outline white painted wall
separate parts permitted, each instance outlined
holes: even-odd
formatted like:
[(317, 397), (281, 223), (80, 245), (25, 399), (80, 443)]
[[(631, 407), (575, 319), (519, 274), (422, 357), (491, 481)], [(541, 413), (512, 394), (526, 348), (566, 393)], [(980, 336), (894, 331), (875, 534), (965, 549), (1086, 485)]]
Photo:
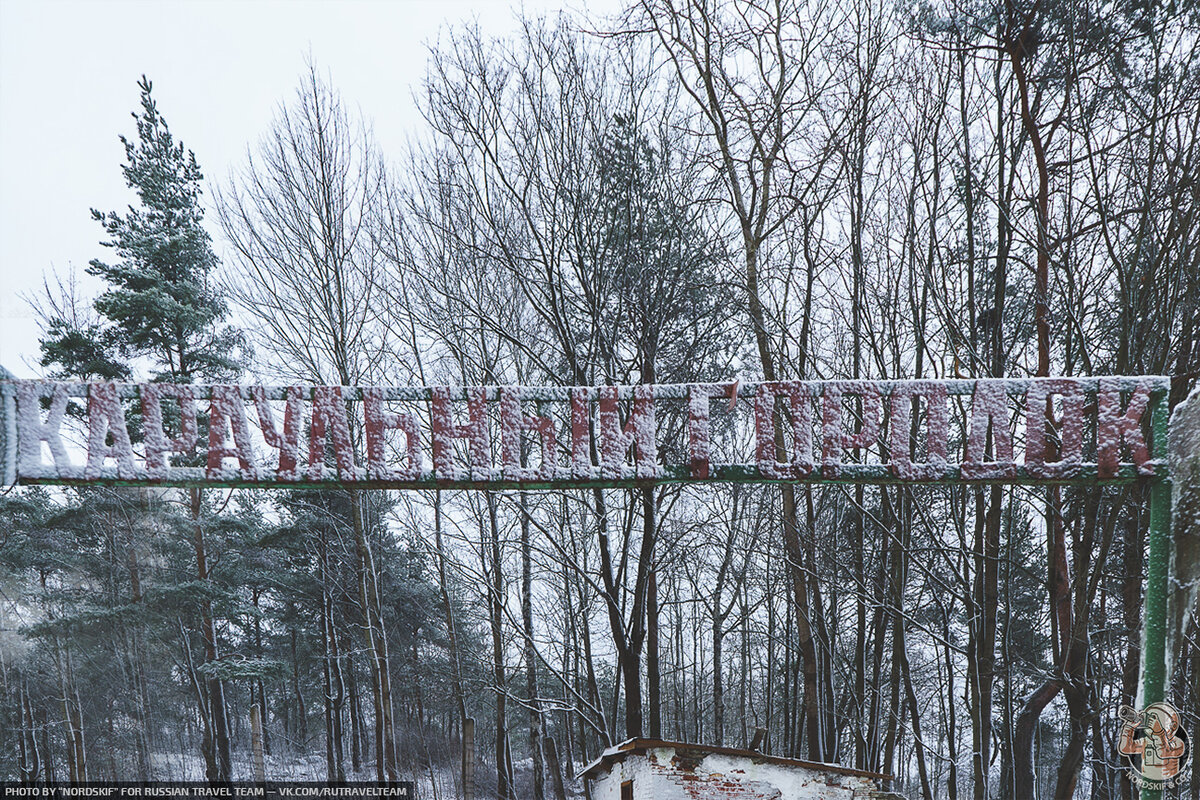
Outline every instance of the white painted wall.
[[(693, 800), (700, 798), (739, 800), (860, 800), (870, 797), (880, 789), (870, 778), (774, 763), (754, 763), (751, 759), (723, 754), (709, 754), (703, 758), (692, 773), (685, 772), (672, 763), (676, 753), (673, 748), (655, 748), (644, 754), (633, 754), (612, 765), (609, 771), (592, 782), (593, 800), (619, 800), (622, 781), (633, 780), (635, 800)], [(684, 774), (695, 774), (697, 781), (679, 780)]]

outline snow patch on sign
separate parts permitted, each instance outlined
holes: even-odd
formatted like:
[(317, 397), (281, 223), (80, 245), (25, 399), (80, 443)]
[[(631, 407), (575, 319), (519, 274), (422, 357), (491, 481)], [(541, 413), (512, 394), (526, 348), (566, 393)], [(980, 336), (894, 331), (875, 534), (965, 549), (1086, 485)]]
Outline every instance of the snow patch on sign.
[[(115, 384), (95, 383), (88, 386), (88, 452), (85, 476), (88, 480), (101, 477), (108, 458), (117, 461), (117, 477), (121, 479), (133, 479), (137, 472), (133, 451), (125, 421), (124, 410)], [(106, 444), (111, 434), (112, 444)]]
[[(1082, 435), (1084, 394), (1077, 382), (1071, 379), (1039, 378), (1031, 381), (1026, 393), (1026, 445), (1025, 466), (1032, 477), (1045, 479), (1068, 478), (1078, 474), (1082, 459)], [(1047, 451), (1050, 445), (1046, 432), (1047, 424), (1061, 431), (1058, 460), (1047, 462)], [(1062, 397), (1063, 409), (1061, 417), (1054, 414), (1053, 396)]]
[(577, 480), (585, 480), (593, 478), (599, 473), (592, 460), (591, 449), (592, 438), (591, 431), (590, 389), (583, 387), (574, 387), (569, 390), (570, 404), (571, 432), (571, 478)]
[[(847, 451), (871, 446), (878, 438), (882, 402), (879, 385), (871, 381), (829, 381), (825, 385), (822, 407), (823, 477), (835, 477), (839, 474), (843, 456)], [(848, 433), (845, 429), (842, 399), (845, 394), (859, 395), (862, 402), (862, 414), (859, 431), (855, 433)]]
[[(619, 393), (616, 386), (602, 387), (599, 392), (599, 410), (601, 434), (601, 476), (608, 479), (629, 478), (653, 478), (658, 476), (654, 395), (653, 386), (641, 385), (633, 388), (633, 399), (628, 421), (625, 425), (620, 424)], [(626, 454), (633, 445), (636, 449), (635, 467), (629, 467), (626, 463)]]
[(260, 427), (264, 440), (268, 446), (278, 451), (276, 478), (284, 482), (300, 480), (302, 476), (298, 468), (299, 448), (299, 437), (303, 419), (304, 388), (298, 385), (285, 389), (286, 404), (283, 428), (281, 432), (276, 425), (271, 406), (262, 387), (252, 387), (250, 394), (256, 407)]
[[(963, 477), (969, 479), (1000, 479), (1016, 477), (1016, 466), (1013, 460), (1012, 434), (1009, 427), (1008, 384), (1004, 379), (981, 379), (976, 382), (971, 408), (971, 419), (967, 442), (966, 454), (961, 467)], [(992, 440), (991, 453), (992, 459), (988, 460), (988, 434), (990, 430)]]
[[(556, 455), (556, 437), (553, 422), (546, 417), (525, 415), (521, 407), (523, 392), (519, 387), (503, 387), (499, 388), (503, 473), (505, 478), (519, 481), (550, 480), (557, 474)], [(521, 441), (523, 431), (531, 431), (537, 434), (540, 445), (540, 464), (537, 468), (521, 466)]]
[(1120, 381), (1113, 379), (1100, 379), (1097, 395), (1097, 445), (1100, 477), (1114, 477), (1118, 473), (1122, 442), (1128, 449), (1140, 475), (1153, 475), (1154, 471), (1142, 427), (1142, 420), (1150, 401), (1150, 388), (1147, 379), (1137, 379), (1127, 405), (1122, 409)]
[(361, 478), (355, 462), (346, 412), (345, 400), (340, 386), (318, 386), (313, 389), (312, 412), (309, 461), (309, 478), (315, 480), (322, 480), (325, 470), (325, 446), (327, 433), (333, 445), (336, 469), (339, 479), (351, 481)]
[[(28, 475), (41, 474), (46, 466), (42, 457), (42, 442), (47, 443), (54, 465), (57, 470), (70, 469), (72, 464), (61, 438), (61, 427), (68, 402), (68, 397), (65, 386), (48, 382), (36, 381), (23, 381), (17, 385), (17, 411), (19, 423), (19, 473)], [(44, 424), (40, 417), (40, 398), (48, 395), (51, 399), (49, 414)]]
[[(384, 480), (407, 481), (419, 479), (422, 471), (419, 430), (415, 419), (410, 413), (396, 413), (385, 411), (383, 390), (376, 388), (365, 388), (363, 392), (365, 425), (367, 445), (367, 477), (372, 480)], [(386, 434), (387, 430), (401, 430), (406, 436), (406, 462), (403, 468), (396, 469), (388, 465), (385, 454)]]
[[(215, 479), (220, 475), (222, 480), (242, 480), (257, 481), (260, 477), (260, 472), (256, 463), (243, 401), (238, 387), (231, 385), (213, 385), (210, 405), (207, 468), (209, 476)], [(227, 469), (224, 464), (225, 458), (236, 458), (241, 469)], [(228, 443), (228, 433), (231, 426), (234, 442), (232, 446)]]
[(695, 479), (706, 479), (710, 476), (711, 459), (710, 399), (728, 395), (731, 409), (736, 402), (739, 382), (734, 382), (723, 387), (701, 384), (693, 384), (688, 387), (688, 412), (687, 423), (689, 442), (689, 466), (690, 476)]
[[(893, 391), (890, 404), (889, 439), (890, 462), (893, 472), (903, 480), (937, 480), (945, 475), (947, 464), (948, 434), (948, 393), (944, 384), (936, 381), (912, 381), (898, 385)], [(913, 424), (913, 400), (923, 396), (926, 400), (925, 409), (927, 462), (914, 463), (912, 453), (913, 446), (912, 435), (916, 428)]]
[[(812, 448), (812, 419), (811, 408), (813, 396), (807, 384), (796, 381), (766, 382), (759, 384), (754, 402), (756, 457), (756, 464), (760, 472), (767, 478), (781, 480), (803, 478), (809, 475), (814, 467)], [(782, 452), (778, 452), (775, 436), (775, 406), (777, 397), (787, 398), (792, 436), (792, 457), (780, 462), (779, 456), (786, 458), (786, 444), (782, 444)]]
[[(142, 409), (147, 473), (152, 480), (166, 480), (170, 473), (169, 455), (190, 453), (195, 448), (197, 437), (197, 416), (193, 386), (166, 384), (144, 384), (139, 387), (139, 396)], [(180, 431), (178, 435), (168, 439), (164, 431), (162, 401), (168, 397), (178, 402), (180, 411)]]
[(467, 439), (471, 463), (469, 475), (472, 480), (485, 481), (493, 478), (493, 472), (490, 466), (490, 446), (486, 407), (487, 393), (485, 387), (473, 387), (467, 390), (469, 422), (459, 425), (454, 423), (452, 410), (453, 394), (450, 386), (431, 387), (431, 417), (435, 475), (441, 480), (464, 480), (469, 473), (454, 463), (454, 439)]

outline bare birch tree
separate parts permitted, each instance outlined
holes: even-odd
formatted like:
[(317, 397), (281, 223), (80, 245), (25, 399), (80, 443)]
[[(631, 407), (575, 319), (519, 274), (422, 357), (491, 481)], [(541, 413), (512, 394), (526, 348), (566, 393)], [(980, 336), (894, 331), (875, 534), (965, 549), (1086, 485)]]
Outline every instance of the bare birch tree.
[[(341, 97), (310, 66), (293, 102), (280, 108), (271, 130), (242, 170), (216, 198), (221, 226), (233, 250), (226, 287), (232, 300), (253, 324), (254, 339), (267, 370), (289, 379), (350, 385), (367, 382), (381, 373), (385, 341), (380, 319), (384, 273), (370, 226), (380, 215), (384, 181), (383, 168), (366, 126), (346, 113)], [(378, 779), (397, 780), (397, 751), (388, 649), (379, 584), (381, 566), (376, 562), (360, 490), (350, 493), (363, 634), (370, 659), (375, 716), (376, 772)]]

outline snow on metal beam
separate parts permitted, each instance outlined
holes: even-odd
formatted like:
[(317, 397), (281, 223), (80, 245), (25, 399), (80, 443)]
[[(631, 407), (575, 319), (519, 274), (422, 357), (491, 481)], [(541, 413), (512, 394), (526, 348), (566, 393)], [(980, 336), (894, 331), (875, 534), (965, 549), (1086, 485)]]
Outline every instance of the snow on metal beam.
[(925, 381), (833, 381), (582, 387), (385, 387), (128, 384), (21, 381), (4, 372), (0, 379), (5, 483), (187, 486), (536, 489), (711, 481), (841, 483), (1119, 483), (1166, 476), (1165, 444), (1149, 428), (1152, 406), (1165, 402), (1169, 379), (1157, 376)]

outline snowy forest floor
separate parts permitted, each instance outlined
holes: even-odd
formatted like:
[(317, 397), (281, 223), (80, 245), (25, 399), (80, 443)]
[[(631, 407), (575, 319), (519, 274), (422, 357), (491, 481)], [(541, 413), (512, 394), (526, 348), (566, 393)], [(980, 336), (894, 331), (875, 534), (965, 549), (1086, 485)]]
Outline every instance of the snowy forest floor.
[[(400, 780), (414, 783), (415, 797), (419, 800), (450, 800), (461, 796), (457, 768), (436, 765), (432, 770), (413, 765), (401, 769)], [(326, 777), (325, 757), (319, 754), (271, 755), (265, 756), (265, 770), (268, 781), (324, 781)], [(154, 780), (204, 781), (204, 763), (201, 755), (181, 752), (157, 752), (150, 757)], [(495, 797), (495, 771), (481, 764), (477, 766), (475, 799), (490, 800)], [(528, 758), (514, 763), (515, 783), (518, 796), (532, 795), (532, 764)], [(234, 751), (233, 756), (233, 781), (254, 780), (250, 751)], [(373, 762), (356, 771), (346, 766), (347, 781), (369, 781), (375, 778)], [(578, 779), (567, 783), (568, 794), (582, 792)], [(576, 774), (583, 768), (579, 764)]]

